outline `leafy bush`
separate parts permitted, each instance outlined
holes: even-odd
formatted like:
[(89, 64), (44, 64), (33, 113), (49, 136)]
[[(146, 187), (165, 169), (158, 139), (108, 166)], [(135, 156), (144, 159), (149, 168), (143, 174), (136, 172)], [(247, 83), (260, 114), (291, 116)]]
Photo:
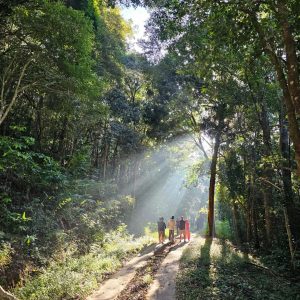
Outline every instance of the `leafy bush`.
[[(156, 240), (158, 240), (158, 236), (157, 225), (158, 224), (152, 223), (149, 222), (144, 228), (144, 232), (145, 236), (148, 236), (155, 239)], [(168, 236), (168, 233), (165, 235)]]
[[(13, 250), (11, 247), (12, 246), (8, 243), (3, 243), (1, 244), (0, 245), (0, 269), (4, 267), (10, 263), (11, 261), (11, 257)], [(1, 231), (0, 233), (1, 235)]]
[(215, 229), (216, 235), (218, 238), (225, 239), (232, 239), (232, 233), (229, 222), (228, 220), (216, 220), (215, 223)]
[(153, 242), (150, 238), (133, 239), (126, 231), (126, 226), (121, 226), (116, 230), (105, 235), (104, 241), (104, 245), (95, 243), (91, 248), (90, 253), (79, 257), (73, 256), (74, 251), (66, 252), (66, 258), (62, 261), (52, 261), (47, 269), (44, 269), (41, 274), (36, 277), (27, 279), (24, 286), (15, 288), (14, 292), (20, 299), (33, 300), (58, 300), (64, 298), (70, 299), (76, 297), (82, 299), (90, 293), (104, 277), (108, 273), (113, 272), (122, 266), (122, 261), (129, 255), (141, 250), (143, 246), (147, 245)]
[(34, 188), (35, 192), (40, 191), (44, 191), (56, 189), (64, 182), (65, 177), (62, 173), (58, 163), (48, 156), (41, 153), (35, 152), (30, 149), (36, 141), (31, 137), (26, 137), (16, 138), (1, 136), (0, 139), (0, 163), (1, 177), (14, 184), (16, 189), (19, 185), (21, 191), (28, 190), (28, 188)]

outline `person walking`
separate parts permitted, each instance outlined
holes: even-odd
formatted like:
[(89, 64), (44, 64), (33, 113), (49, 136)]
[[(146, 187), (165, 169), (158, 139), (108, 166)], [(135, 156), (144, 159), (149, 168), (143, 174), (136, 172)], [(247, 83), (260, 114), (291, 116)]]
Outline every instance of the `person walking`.
[(185, 222), (185, 232), (187, 240), (190, 241), (190, 223), (188, 219), (186, 219)]
[(178, 237), (179, 233), (179, 224), (180, 220), (178, 217), (176, 220), (176, 234)]
[(164, 218), (162, 217), (160, 217), (158, 222), (157, 223), (158, 227), (158, 231), (159, 243), (164, 243), (165, 235), (166, 223), (165, 225)]
[(182, 239), (182, 236), (183, 234), (184, 242), (186, 242), (186, 238), (185, 225), (185, 221), (183, 216), (182, 216), (179, 222), (180, 239), (180, 243)]
[(169, 236), (169, 241), (173, 243), (174, 243), (174, 238), (175, 224), (176, 226), (175, 220), (173, 215), (169, 220), (168, 222)]

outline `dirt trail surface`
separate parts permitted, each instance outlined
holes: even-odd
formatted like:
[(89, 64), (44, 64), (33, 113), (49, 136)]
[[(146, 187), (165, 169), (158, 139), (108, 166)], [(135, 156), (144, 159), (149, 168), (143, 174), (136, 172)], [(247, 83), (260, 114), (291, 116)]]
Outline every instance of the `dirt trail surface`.
[[(121, 270), (105, 281), (95, 293), (85, 300), (147, 300), (175, 300), (175, 281), (178, 269), (179, 269), (179, 261), (183, 251), (190, 243), (179, 242), (177, 239), (175, 244), (167, 243), (163, 245), (159, 245), (154, 250), (153, 248), (146, 253), (129, 261)], [(152, 282), (151, 277), (155, 277)]]
[(153, 254), (153, 246), (142, 253), (138, 256), (134, 258), (127, 263), (126, 263), (124, 267), (103, 283), (97, 291), (85, 300), (112, 300), (116, 298), (119, 294), (127, 285), (132, 279), (135, 275), (136, 270), (145, 266), (148, 260)]
[(154, 279), (154, 281), (149, 290), (146, 297), (147, 300), (175, 300), (175, 285), (176, 285), (175, 281), (176, 277), (179, 267), (179, 261), (181, 257), (183, 250), (188, 247), (189, 243), (182, 243), (177, 244), (174, 248), (172, 248), (170, 252), (163, 261)]

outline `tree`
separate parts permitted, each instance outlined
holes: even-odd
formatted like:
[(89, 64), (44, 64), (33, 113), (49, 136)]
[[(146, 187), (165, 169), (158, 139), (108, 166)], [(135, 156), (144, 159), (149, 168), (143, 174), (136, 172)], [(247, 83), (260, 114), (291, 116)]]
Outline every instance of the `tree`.
[[(18, 99), (27, 92), (34, 90), (36, 98), (46, 93), (57, 96), (61, 98), (76, 94), (77, 96), (86, 94), (86, 87), (92, 83), (97, 84), (91, 69), (93, 62), (91, 55), (93, 43), (93, 35), (90, 22), (85, 19), (82, 13), (66, 8), (62, 3), (49, 3), (40, 1), (38, 7), (29, 5), (16, 7), (12, 16), (5, 24), (7, 33), (1, 44), (0, 63), (2, 68), (1, 81), (1, 94), (0, 125), (2, 124)], [(58, 28), (62, 28), (56, 36), (52, 34)], [(71, 34), (75, 29), (76, 35)]]

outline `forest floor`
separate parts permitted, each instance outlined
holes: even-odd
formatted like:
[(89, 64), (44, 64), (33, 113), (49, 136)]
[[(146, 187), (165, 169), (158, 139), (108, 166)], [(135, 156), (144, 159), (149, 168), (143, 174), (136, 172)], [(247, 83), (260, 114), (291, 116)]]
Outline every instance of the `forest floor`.
[(257, 300), (265, 299), (280, 300), (295, 300), (300, 299), (300, 285), (296, 278), (289, 278), (264, 265), (259, 259), (240, 251), (229, 242), (224, 240), (199, 237), (196, 241), (187, 248), (183, 253), (180, 264), (180, 269), (177, 275), (176, 294), (176, 299), (187, 300), (200, 300), (204, 299), (223, 300), (240, 300), (244, 299)]
[(177, 239), (175, 244), (166, 244), (153, 254), (153, 249), (149, 249), (130, 261), (118, 272), (105, 282), (101, 286), (88, 300), (174, 300), (229, 299), (279, 299), (295, 300), (300, 299), (300, 285), (285, 278), (262, 265), (258, 259), (239, 251), (228, 242), (222, 240), (193, 236), (191, 242), (187, 243), (181, 242)]

